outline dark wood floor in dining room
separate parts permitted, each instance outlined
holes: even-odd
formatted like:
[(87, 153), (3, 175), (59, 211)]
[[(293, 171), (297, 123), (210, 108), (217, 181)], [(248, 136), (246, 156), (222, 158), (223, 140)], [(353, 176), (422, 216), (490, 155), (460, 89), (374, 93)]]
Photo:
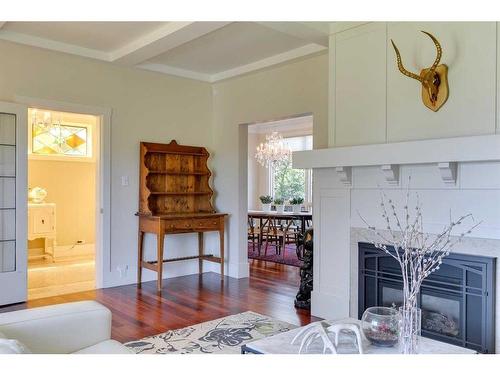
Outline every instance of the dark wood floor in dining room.
[(154, 282), (145, 282), (140, 289), (135, 284), (34, 300), (26, 303), (0, 308), (1, 312), (82, 300), (96, 300), (109, 308), (113, 312), (112, 337), (120, 342), (124, 342), (163, 332), (170, 329), (175, 329), (250, 310), (298, 325), (305, 325), (316, 319), (310, 315), (308, 310), (296, 309), (293, 304), (299, 283), (299, 268), (264, 261), (250, 260), (250, 278), (244, 279), (225, 278), (224, 282), (221, 282), (219, 275), (214, 273), (205, 273), (201, 275), (191, 275), (164, 280), (163, 292), (158, 293)]

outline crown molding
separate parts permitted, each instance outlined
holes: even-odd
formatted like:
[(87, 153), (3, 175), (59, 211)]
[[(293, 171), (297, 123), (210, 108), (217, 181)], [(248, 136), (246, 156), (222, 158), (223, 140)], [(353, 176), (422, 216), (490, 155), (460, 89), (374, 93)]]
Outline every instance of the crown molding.
[[(170, 75), (213, 83), (290, 61), (298, 58), (325, 51), (329, 49), (323, 45), (315, 43), (310, 43), (300, 47), (244, 65), (231, 69), (213, 74), (188, 70), (158, 63), (147, 63), (148, 60), (167, 51), (225, 26), (232, 22), (170, 22), (162, 27), (146, 35), (131, 42), (122, 48), (109, 52), (93, 49), (25, 34), (1, 29), (5, 22), (0, 22), (0, 39), (30, 46), (94, 59), (129, 66), (133, 66), (142, 69)], [(290, 35), (301, 35), (305, 38), (316, 38), (320, 33), (307, 26), (288, 27)], [(275, 29), (277, 23), (270, 22)], [(306, 28), (313, 31), (306, 31)]]
[(155, 72), (160, 73), (191, 79), (212, 83), (212, 79), (211, 75), (184, 69), (162, 64), (146, 63), (148, 64), (142, 64), (135, 66), (138, 68)]
[(317, 28), (310, 27), (306, 23), (300, 22), (256, 22), (261, 25), (282, 33), (301, 39), (310, 43), (318, 44), (328, 48), (329, 38), (329, 34), (321, 31)]

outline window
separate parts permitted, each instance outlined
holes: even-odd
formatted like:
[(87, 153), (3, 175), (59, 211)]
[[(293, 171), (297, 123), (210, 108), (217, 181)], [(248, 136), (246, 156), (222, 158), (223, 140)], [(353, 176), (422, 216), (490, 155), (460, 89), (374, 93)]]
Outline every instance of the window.
[[(303, 198), (305, 203), (308, 204), (312, 202), (312, 170), (293, 169), (290, 161), (289, 163), (269, 167), (270, 192), (272, 196), (276, 198), (282, 198), (286, 200), (297, 197)], [(307, 136), (293, 137), (285, 138), (292, 151), (312, 150), (312, 135)]]
[(80, 126), (64, 124), (52, 124), (48, 126), (44, 126), (41, 124), (36, 123), (32, 125), (32, 153), (42, 155), (61, 155), (85, 157), (89, 156), (88, 137), (89, 132), (87, 126)]
[(97, 117), (91, 115), (53, 111), (49, 110), (29, 108), (29, 123), (28, 132), (29, 136), (28, 151), (30, 159), (49, 160), (70, 160), (94, 162), (93, 152), (95, 145), (94, 135), (93, 133), (98, 123)]

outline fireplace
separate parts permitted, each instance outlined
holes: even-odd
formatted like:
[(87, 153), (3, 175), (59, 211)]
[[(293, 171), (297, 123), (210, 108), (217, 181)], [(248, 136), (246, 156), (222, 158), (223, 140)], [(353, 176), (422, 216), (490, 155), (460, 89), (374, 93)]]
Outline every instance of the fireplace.
[[(419, 306), (422, 310), (422, 336), (475, 350), (482, 353), (495, 353), (494, 305), (495, 291), (495, 258), (458, 254), (450, 254), (444, 261), (439, 270), (429, 276), (423, 283), (419, 296)], [(389, 255), (376, 249), (372, 244), (359, 243), (359, 274), (358, 313), (360, 318), (365, 309), (372, 306), (400, 306), (402, 301), (402, 282), (401, 271), (397, 262)]]

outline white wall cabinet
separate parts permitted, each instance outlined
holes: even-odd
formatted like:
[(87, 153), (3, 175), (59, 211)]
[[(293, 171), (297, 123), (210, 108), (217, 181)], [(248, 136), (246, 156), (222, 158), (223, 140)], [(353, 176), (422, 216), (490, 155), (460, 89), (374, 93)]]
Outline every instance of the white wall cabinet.
[(357, 144), (380, 143), (385, 141), (386, 113), (386, 28), (384, 23), (375, 23), (341, 33), (336, 36), (333, 54), (334, 58), (333, 71), (335, 75), (335, 111), (331, 114), (334, 116), (335, 130), (334, 138), (336, 146), (343, 146)]
[[(34, 240), (40, 238), (44, 238), (44, 255), (50, 255), (55, 262), (56, 222), (56, 205), (53, 203), (28, 203), (28, 240)], [(49, 248), (48, 244), (49, 240), (51, 245)]]
[[(496, 105), (498, 85), (497, 80), (497, 26), (495, 22), (415, 22), (393, 23), (369, 23), (330, 36), (330, 47), (335, 49), (330, 55), (330, 81), (335, 87), (330, 90), (329, 108), (331, 112), (330, 133), (330, 147), (476, 135), (494, 134), (498, 122)], [(420, 83), (401, 74), (398, 69), (395, 54), (390, 41), (394, 40), (400, 50), (405, 68), (417, 74), (422, 69), (431, 66), (436, 56), (436, 49), (432, 41), (419, 30), (424, 30), (434, 34), (441, 44), (443, 51), (441, 62), (448, 65), (449, 99), (438, 112), (431, 111), (422, 104)]]

